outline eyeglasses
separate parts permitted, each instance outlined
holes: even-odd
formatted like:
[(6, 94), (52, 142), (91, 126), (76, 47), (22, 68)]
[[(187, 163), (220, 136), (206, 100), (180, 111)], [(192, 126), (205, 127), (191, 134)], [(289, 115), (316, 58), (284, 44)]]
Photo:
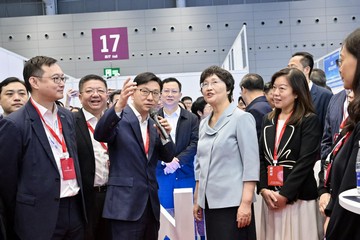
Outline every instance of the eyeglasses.
[(180, 92), (178, 90), (174, 90), (166, 89), (162, 91), (162, 94), (167, 95), (171, 94), (170, 93), (174, 95), (178, 94)]
[(61, 83), (62, 80), (65, 84), (68, 78), (65, 76), (58, 76), (56, 75), (51, 77), (38, 76), (34, 76), (34, 77), (41, 78), (48, 78), (52, 79), (55, 84), (57, 84)]
[(90, 88), (80, 93), (86, 93), (88, 95), (93, 95), (95, 92), (99, 94), (99, 95), (103, 95), (107, 94), (107, 91), (104, 89), (100, 88), (96, 89)]
[(203, 82), (200, 84), (200, 88), (202, 89), (206, 89), (210, 87), (211, 86), (215, 87), (217, 85), (222, 81), (214, 81), (212, 82)]
[(137, 89), (139, 90), (141, 95), (144, 96), (149, 96), (150, 92), (151, 93), (154, 99), (158, 99), (160, 96), (160, 91), (155, 90), (151, 91), (147, 89)]

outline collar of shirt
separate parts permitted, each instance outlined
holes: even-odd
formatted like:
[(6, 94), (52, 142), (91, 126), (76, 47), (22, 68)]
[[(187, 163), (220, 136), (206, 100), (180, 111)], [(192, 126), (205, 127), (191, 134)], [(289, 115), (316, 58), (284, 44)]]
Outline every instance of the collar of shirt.
[(181, 109), (179, 108), (181, 107), (177, 107), (177, 110), (174, 112), (170, 114), (167, 114), (164, 107), (164, 109), (163, 110), (165, 119), (166, 118), (178, 118), (180, 114)]
[(33, 99), (32, 98), (34, 105), (38, 108), (41, 115), (44, 119), (47, 124), (51, 127), (58, 133), (56, 128), (58, 127), (53, 125), (57, 122), (57, 118), (58, 108), (56, 104), (54, 102), (54, 111), (52, 112), (43, 106), (38, 103)]
[(83, 114), (84, 112), (85, 120), (90, 123), (93, 128), (95, 128), (98, 121), (96, 117), (94, 115), (83, 108), (82, 107)]
[(140, 124), (141, 124), (148, 121), (149, 117), (149, 114), (148, 114), (146, 119), (144, 120), (146, 121), (142, 121), (142, 117), (141, 115), (136, 109), (133, 105), (134, 104), (129, 104), (130, 108), (131, 108), (138, 119)]
[(310, 92), (313, 85), (313, 82), (311, 81), (310, 80), (308, 85), (309, 87)]

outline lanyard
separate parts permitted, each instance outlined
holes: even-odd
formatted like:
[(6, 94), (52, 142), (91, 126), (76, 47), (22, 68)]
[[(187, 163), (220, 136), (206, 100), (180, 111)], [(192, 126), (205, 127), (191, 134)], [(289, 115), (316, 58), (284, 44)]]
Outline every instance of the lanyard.
[[(278, 164), (277, 163), (278, 157), (277, 153), (278, 155), (278, 148), (280, 144), (282, 138), (286, 128), (288, 120), (289, 120), (292, 114), (292, 111), (289, 116), (286, 120), (282, 128), (279, 136), (277, 140), (276, 142), (275, 140), (274, 153), (273, 155), (274, 159), (274, 165)], [(277, 120), (276, 128), (276, 132), (277, 134), (278, 122), (280, 120)]]
[[(62, 147), (63, 154), (67, 152), (67, 150), (66, 144), (64, 138), (60, 139), (60, 138), (55, 132), (45, 121), (45, 120), (41, 114), (39, 109), (38, 108), (34, 103), (31, 97), (31, 102), (34, 107), (36, 110), (40, 118), (44, 124), (51, 134), (55, 139)], [(58, 115), (57, 113), (57, 117), (59, 128), (59, 132), (62, 136), (63, 135), (62, 130), (62, 124)]]
[(336, 155), (344, 144), (346, 143), (350, 136), (351, 132), (347, 132), (335, 145), (332, 150), (328, 155), (325, 161), (325, 165), (324, 170), (325, 172), (324, 177), (325, 175), (324, 184), (325, 187), (329, 186), (330, 173), (331, 173), (332, 166), (332, 162)]
[[(94, 128), (89, 124), (91, 123), (87, 122), (87, 126), (88, 128), (92, 133), (93, 135), (94, 133)], [(108, 148), (104, 142), (99, 142), (103, 148), (107, 153), (108, 149)]]
[(149, 137), (150, 139), (149, 133), (149, 129), (147, 129), (146, 142), (144, 146), (145, 151), (146, 155), (148, 155), (149, 149)]

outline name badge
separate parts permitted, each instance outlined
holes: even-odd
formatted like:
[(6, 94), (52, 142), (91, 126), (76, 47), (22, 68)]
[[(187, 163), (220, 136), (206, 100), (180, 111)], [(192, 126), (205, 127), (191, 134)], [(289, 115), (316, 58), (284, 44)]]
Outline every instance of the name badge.
[(268, 185), (271, 186), (283, 186), (283, 166), (268, 166)]
[(74, 161), (73, 158), (69, 158), (70, 157), (66, 158), (61, 158), (60, 160), (62, 173), (63, 175), (63, 179), (65, 180), (69, 180), (76, 179), (76, 174), (74, 165)]

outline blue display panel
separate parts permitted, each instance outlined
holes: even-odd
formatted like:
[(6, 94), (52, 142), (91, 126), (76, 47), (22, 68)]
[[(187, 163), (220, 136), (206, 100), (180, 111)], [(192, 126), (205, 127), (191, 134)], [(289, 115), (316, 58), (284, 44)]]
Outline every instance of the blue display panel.
[(324, 65), (324, 69), (327, 81), (327, 85), (331, 88), (335, 88), (343, 86), (343, 82), (339, 73), (339, 70), (336, 64), (336, 60), (340, 59), (339, 58), (340, 53), (341, 52), (337, 51), (324, 58), (324, 62), (323, 60)]

